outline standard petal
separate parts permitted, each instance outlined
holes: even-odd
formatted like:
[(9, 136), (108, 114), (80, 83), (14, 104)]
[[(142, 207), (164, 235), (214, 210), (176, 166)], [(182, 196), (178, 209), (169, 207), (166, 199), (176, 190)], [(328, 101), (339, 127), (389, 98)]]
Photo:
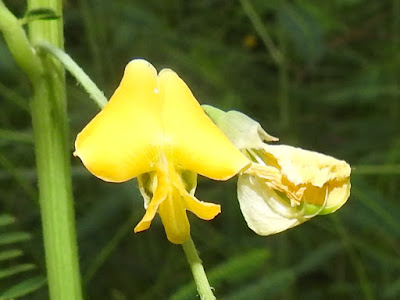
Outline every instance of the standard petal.
[(306, 184), (311, 184), (317, 187), (321, 187), (327, 182), (335, 180), (340, 181), (349, 178), (351, 171), (350, 166), (345, 161), (336, 159), (330, 156), (319, 153), (285, 145), (269, 145), (265, 144), (263, 149), (274, 157), (281, 170), (282, 174), (291, 182), (295, 185)]
[(218, 128), (213, 123), (205, 113), (183, 80), (174, 72), (168, 69), (165, 69), (160, 72), (159, 77), (160, 90), (163, 101), (163, 121), (164, 131), (170, 142), (174, 148), (174, 158), (178, 165), (178, 168), (195, 172), (207, 177), (218, 180), (225, 180), (235, 175), (249, 164), (248, 160), (240, 151), (235, 148)]
[(75, 144), (76, 150), (74, 154), (80, 158), (86, 167), (96, 176), (106, 181), (117, 182), (123, 182), (139, 175), (153, 170), (158, 157), (160, 143), (162, 142), (161, 110), (162, 104), (159, 95), (156, 70), (150, 63), (140, 59), (131, 61), (127, 66), (121, 83), (108, 103), (100, 113), (79, 133)]
[(240, 175), (238, 181), (238, 197), (242, 213), (250, 229), (262, 236), (278, 233), (300, 224), (307, 220), (307, 219), (302, 216), (295, 207), (291, 207), (289, 203), (283, 204), (279, 195), (272, 189), (268, 187), (262, 179), (253, 176), (245, 175)]

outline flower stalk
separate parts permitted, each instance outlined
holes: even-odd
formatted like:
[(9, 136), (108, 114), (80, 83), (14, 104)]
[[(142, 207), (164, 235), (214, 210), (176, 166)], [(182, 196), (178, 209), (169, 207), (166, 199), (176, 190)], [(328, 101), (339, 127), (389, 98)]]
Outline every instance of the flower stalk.
[(195, 247), (193, 240), (192, 241), (191, 236), (186, 242), (182, 244), (182, 246), (186, 256), (192, 272), (200, 299), (207, 300), (212, 300), (216, 299), (209, 284), (202, 262)]
[(37, 48), (53, 56), (62, 63), (66, 70), (70, 72), (82, 86), (96, 104), (102, 109), (107, 103), (107, 99), (103, 93), (83, 70), (79, 66), (70, 56), (61, 49), (47, 42), (42, 41), (37, 44)]

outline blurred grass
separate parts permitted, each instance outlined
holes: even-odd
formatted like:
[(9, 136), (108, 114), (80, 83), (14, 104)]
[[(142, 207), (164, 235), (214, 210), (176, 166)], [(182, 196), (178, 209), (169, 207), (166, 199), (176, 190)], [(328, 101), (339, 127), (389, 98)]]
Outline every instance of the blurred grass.
[[(239, 1), (141, 1), (67, 0), (65, 4), (66, 49), (109, 97), (117, 85), (127, 62), (134, 57), (144, 57), (158, 68), (169, 67), (177, 71), (188, 84), (199, 101), (227, 109), (238, 109), (258, 120), (269, 133), (280, 137), (281, 142), (323, 152), (347, 160), (354, 168), (352, 195), (348, 203), (334, 216), (318, 217), (301, 226), (276, 236), (258, 237), (248, 229), (241, 215), (235, 194), (235, 181), (217, 184), (200, 179), (197, 195), (201, 200), (222, 203), (223, 212), (215, 221), (206, 222), (191, 218), (192, 232), (206, 268), (215, 279), (216, 295), (222, 299), (283, 299), (398, 299), (400, 295), (400, 207), (399, 203), (400, 137), (400, 1), (346, 0), (322, 1), (249, 1), (273, 43), (285, 59), (285, 67), (277, 65)], [(181, 249), (167, 242), (160, 221), (156, 220), (149, 231), (134, 235), (132, 229), (143, 213), (143, 204), (134, 184), (107, 184), (90, 176), (72, 156), (82, 273), (86, 275), (86, 299), (166, 299), (192, 284), (192, 278)], [(27, 260), (36, 264), (39, 273), (45, 274), (40, 224), (36, 199), (36, 182), (29, 110), (30, 88), (25, 77), (13, 62), (4, 43), (0, 37), (0, 214), (7, 213), (16, 216), (20, 232), (29, 232), (33, 238), (29, 245), (21, 245)], [(72, 129), (70, 146), (72, 154), (74, 136), (99, 110), (72, 78), (68, 76), (69, 116)], [(250, 264), (242, 263), (239, 276), (229, 267), (233, 262), (244, 262), (256, 252), (268, 253), (268, 258), (257, 268)], [(19, 17), (24, 15), (25, 1), (4, 1)], [(46, 299), (45, 288), (24, 299)], [(286, 97), (287, 105), (282, 105), (282, 97)]]

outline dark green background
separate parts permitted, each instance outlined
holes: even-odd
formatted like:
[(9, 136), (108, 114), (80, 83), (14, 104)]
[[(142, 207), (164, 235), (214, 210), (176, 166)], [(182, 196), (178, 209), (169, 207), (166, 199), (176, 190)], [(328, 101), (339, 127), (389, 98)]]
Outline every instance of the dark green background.
[[(216, 1), (153, 0), (137, 1), (74, 0), (64, 1), (65, 49), (109, 97), (118, 84), (125, 66), (131, 58), (144, 57), (157, 68), (170, 67), (186, 81), (199, 101), (225, 109), (237, 109), (259, 121), (267, 132), (280, 138), (280, 142), (322, 152), (345, 160), (353, 166), (351, 197), (346, 205), (335, 215), (315, 218), (299, 227), (274, 236), (260, 237), (247, 228), (236, 199), (235, 179), (220, 184), (200, 177), (197, 198), (222, 204), (222, 213), (212, 222), (201, 221), (191, 216), (192, 233), (218, 299), (400, 299), (400, 204), (400, 0), (264, 1), (249, 1), (284, 60), (282, 64), (276, 64), (239, 1)], [(68, 74), (67, 83), (71, 155), (81, 268), (85, 285), (85, 299), (170, 299), (199, 299), (192, 288), (192, 278), (181, 247), (168, 243), (160, 219), (155, 219), (150, 230), (140, 234), (133, 234), (133, 228), (145, 211), (135, 183), (111, 184), (100, 181), (89, 174), (72, 154), (74, 137), (99, 110), (75, 81)], [(45, 274), (45, 268), (36, 185), (34, 154), (29, 109), (30, 88), (26, 76), (17, 68), (1, 37), (0, 42), (0, 127), (22, 134), (15, 137), (0, 132), (0, 214), (7, 213), (16, 217), (16, 222), (0, 231), (23, 231), (32, 234), (32, 240), (18, 245), (26, 253), (18, 261), (37, 264), (37, 269), (0, 281), (0, 291), (30, 276)], [(20, 17), (25, 13), (25, 1), (8, 0), (5, 4)], [(24, 299), (46, 299), (48, 291), (44, 288)], [(253, 44), (245, 43), (252, 38)]]

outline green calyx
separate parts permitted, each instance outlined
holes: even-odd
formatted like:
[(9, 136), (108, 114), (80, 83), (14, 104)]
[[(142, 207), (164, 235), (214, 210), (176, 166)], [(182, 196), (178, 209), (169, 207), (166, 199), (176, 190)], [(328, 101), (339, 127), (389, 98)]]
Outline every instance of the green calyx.
[(202, 108), (215, 124), (238, 149), (258, 149), (263, 147), (264, 142), (276, 141), (279, 139), (270, 135), (263, 129), (259, 123), (241, 112), (233, 110), (226, 112), (209, 105), (202, 105)]

